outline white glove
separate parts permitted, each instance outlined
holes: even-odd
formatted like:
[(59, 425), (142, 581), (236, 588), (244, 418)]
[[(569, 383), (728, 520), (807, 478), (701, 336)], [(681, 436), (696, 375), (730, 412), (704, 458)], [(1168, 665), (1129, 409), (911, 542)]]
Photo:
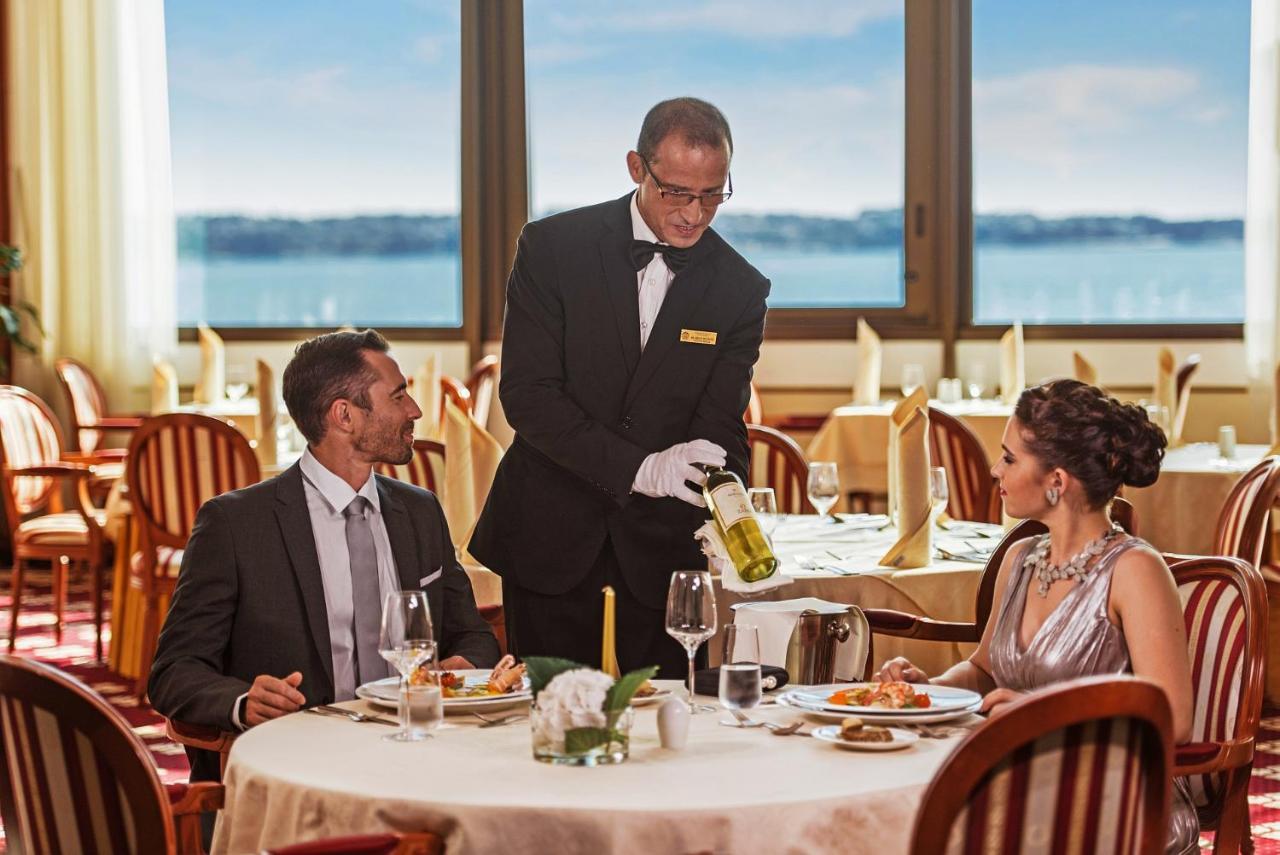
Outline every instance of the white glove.
[(704, 439), (699, 439), (675, 445), (661, 452), (652, 453), (641, 463), (634, 480), (631, 491), (653, 497), (674, 497), (698, 507), (706, 507), (701, 495), (688, 487), (686, 481), (700, 485), (706, 482), (706, 474), (693, 464), (721, 467), (726, 463), (726, 452), (716, 444)]

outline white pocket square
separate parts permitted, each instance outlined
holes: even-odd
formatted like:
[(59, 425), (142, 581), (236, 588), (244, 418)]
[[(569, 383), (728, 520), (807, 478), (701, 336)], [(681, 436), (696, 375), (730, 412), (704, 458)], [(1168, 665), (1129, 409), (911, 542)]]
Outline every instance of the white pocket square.
[(426, 587), (440, 577), (443, 571), (443, 567), (440, 567), (432, 573), (420, 579), (419, 583), (420, 587)]

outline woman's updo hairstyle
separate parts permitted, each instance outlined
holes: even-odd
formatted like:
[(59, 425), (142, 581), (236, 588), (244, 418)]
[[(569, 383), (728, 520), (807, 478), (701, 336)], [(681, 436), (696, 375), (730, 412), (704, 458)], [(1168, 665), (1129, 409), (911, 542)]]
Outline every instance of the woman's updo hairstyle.
[(1144, 487), (1156, 482), (1167, 442), (1163, 431), (1150, 420), (1144, 408), (1135, 404), (1126, 404), (1108, 396), (1098, 388), (1073, 379), (1061, 379), (1023, 390), (1013, 412), (1023, 428), (1022, 437), (1032, 453), (1047, 469), (1062, 468), (1082, 484), (1090, 508), (1101, 508), (1113, 498), (1121, 486)]

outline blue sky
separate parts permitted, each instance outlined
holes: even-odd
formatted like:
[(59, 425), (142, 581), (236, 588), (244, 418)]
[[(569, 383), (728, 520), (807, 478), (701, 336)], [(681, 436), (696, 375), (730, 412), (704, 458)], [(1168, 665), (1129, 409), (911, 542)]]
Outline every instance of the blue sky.
[[(526, 0), (527, 85), (534, 210), (566, 207), (618, 196), (630, 187), (623, 162), (646, 108), (666, 96), (695, 93), (722, 107), (735, 130), (734, 209), (850, 215), (864, 208), (899, 206), (902, 192), (903, 0), (691, 0), (672, 12), (660, 6), (566, 0)], [(327, 0), (199, 3), (166, 2), (176, 203), (180, 212), (236, 211), (305, 215), (363, 212), (456, 210), (458, 195), (458, 5), (452, 0), (378, 0), (356, 7)], [(1148, 213), (1172, 217), (1240, 216), (1244, 208), (1249, 0), (1073, 0), (974, 0), (975, 203), (980, 211)]]

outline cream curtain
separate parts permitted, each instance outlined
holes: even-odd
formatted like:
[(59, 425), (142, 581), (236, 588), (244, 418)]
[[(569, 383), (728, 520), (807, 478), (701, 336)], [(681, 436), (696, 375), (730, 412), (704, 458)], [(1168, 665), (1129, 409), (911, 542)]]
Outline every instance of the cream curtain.
[(1254, 0), (1252, 5), (1247, 198), (1245, 228), (1245, 257), (1246, 303), (1245, 340), (1249, 376), (1263, 395), (1269, 391), (1273, 369), (1280, 360), (1280, 343), (1276, 340), (1280, 317), (1280, 52), (1280, 10), (1274, 0)]
[(176, 352), (174, 215), (172, 209), (163, 0), (49, 0), (4, 4), (9, 14), (9, 65), (14, 122), (10, 124), (15, 239), (26, 257), (26, 268), (15, 284), (20, 296), (40, 306), (47, 333), (39, 358), (15, 360), (15, 380), (49, 396), (50, 365), (57, 356), (75, 356), (91, 366), (105, 385), (113, 411), (146, 410), (153, 355)]

